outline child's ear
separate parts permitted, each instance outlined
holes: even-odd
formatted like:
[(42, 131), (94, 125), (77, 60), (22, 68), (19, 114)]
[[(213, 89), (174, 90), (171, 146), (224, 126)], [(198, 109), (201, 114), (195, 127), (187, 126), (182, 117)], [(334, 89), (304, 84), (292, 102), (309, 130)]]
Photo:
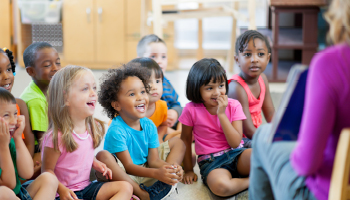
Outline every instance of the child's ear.
[(26, 66), (26, 71), (31, 77), (35, 76), (35, 72), (34, 67), (28, 66), (27, 68)]
[(121, 109), (121, 107), (118, 101), (113, 101), (112, 103), (111, 101), (111, 106), (117, 111), (119, 112)]
[(270, 61), (271, 55), (271, 53), (268, 53), (268, 61)]
[(235, 62), (239, 65), (238, 60), (238, 56), (236, 54), (234, 57)]

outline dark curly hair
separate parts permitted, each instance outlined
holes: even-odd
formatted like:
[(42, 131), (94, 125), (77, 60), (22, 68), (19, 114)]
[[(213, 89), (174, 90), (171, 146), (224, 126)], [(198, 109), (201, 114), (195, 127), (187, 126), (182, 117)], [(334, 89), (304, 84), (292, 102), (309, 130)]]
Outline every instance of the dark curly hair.
[(101, 77), (101, 87), (98, 93), (98, 100), (104, 109), (104, 111), (107, 115), (111, 119), (115, 117), (119, 113), (112, 107), (111, 102), (118, 101), (117, 96), (120, 90), (122, 81), (130, 77), (137, 77), (142, 80), (143, 84), (145, 87), (147, 93), (149, 93), (149, 87), (148, 82), (150, 75), (149, 69), (143, 67), (139, 67), (139, 64), (132, 63), (128, 63), (118, 68), (114, 69), (109, 69), (108, 72)]
[(269, 41), (268, 41), (266, 36), (255, 30), (247, 30), (238, 37), (235, 44), (235, 51), (236, 55), (243, 52), (243, 51), (247, 46), (250, 40), (253, 39), (254, 46), (255, 46), (254, 39), (258, 38), (265, 42), (266, 46), (268, 50), (268, 53), (271, 53), (271, 47)]
[(12, 72), (15, 73), (16, 63), (15, 65), (14, 59), (13, 52), (8, 49), (5, 48), (3, 49), (0, 48), (0, 53), (2, 53), (6, 54), (6, 55), (9, 59), (11, 66)]

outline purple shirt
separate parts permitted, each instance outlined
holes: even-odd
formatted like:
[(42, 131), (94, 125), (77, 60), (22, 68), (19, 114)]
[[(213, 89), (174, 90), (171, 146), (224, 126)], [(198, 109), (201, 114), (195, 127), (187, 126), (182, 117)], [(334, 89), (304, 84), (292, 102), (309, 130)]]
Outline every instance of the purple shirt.
[(317, 199), (322, 200), (328, 199), (329, 188), (336, 148), (341, 130), (346, 127), (350, 127), (350, 47), (345, 43), (330, 47), (315, 55), (310, 64), (310, 69), (307, 80), (305, 106), (297, 144), (291, 155), (291, 163), (298, 175), (306, 177), (306, 184)]

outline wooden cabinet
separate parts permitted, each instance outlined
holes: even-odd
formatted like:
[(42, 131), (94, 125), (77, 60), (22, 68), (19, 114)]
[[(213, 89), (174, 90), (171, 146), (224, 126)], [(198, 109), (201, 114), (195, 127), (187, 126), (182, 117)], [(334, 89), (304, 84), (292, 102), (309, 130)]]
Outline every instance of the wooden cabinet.
[[(106, 69), (119, 66), (121, 63), (125, 63), (137, 57), (136, 48), (138, 42), (144, 34), (152, 34), (153, 26), (146, 26), (145, 17), (146, 13), (141, 14), (141, 10), (142, 3), (147, 2), (147, 6), (151, 11), (151, 0), (64, 0), (62, 8), (63, 53), (60, 54), (62, 66), (69, 64), (84, 66), (94, 69)], [(31, 24), (22, 24), (20, 20), (20, 14), (19, 9), (15, 9), (18, 23), (16, 35), (18, 39), (18, 52), (19, 64), (24, 67), (22, 56), (25, 49), (31, 44), (32, 38), (32, 28)], [(174, 69), (177, 53), (174, 47), (174, 27), (173, 23), (169, 23), (166, 29), (164, 29), (164, 39), (167, 44), (168, 50), (168, 69)], [(144, 31), (141, 31), (141, 27), (144, 27)], [(1, 5), (0, 10), (4, 8)]]
[(107, 68), (120, 63), (125, 62), (125, 41), (124, 36), (125, 32), (124, 23), (124, 0), (70, 0), (63, 3), (63, 15), (62, 19), (63, 29), (63, 37), (64, 45), (62, 58), (65, 64), (69, 64), (84, 65), (93, 68)]
[(13, 43), (12, 30), (12, 18), (13, 20), (12, 13), (12, 5), (10, 0), (0, 0), (0, 11), (1, 15), (0, 20), (1, 33), (0, 40), (0, 48), (2, 48), (6, 47), (13, 51), (13, 46), (12, 48)]

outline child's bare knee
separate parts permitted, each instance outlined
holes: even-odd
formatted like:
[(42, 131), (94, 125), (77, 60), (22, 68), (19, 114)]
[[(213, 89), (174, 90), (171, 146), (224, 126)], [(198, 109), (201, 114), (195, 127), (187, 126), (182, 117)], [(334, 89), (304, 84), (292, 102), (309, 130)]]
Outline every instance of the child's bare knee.
[(107, 152), (109, 151), (103, 150), (99, 152), (98, 152), (96, 156), (96, 159), (104, 163), (107, 161), (115, 160), (111, 153)]
[(56, 187), (58, 187), (58, 180), (56, 176), (48, 172), (45, 172), (41, 174), (36, 180), (40, 181), (41, 185)]
[(16, 196), (14, 192), (10, 189), (5, 186), (0, 186), (0, 199), (3, 200), (13, 200)]
[(125, 181), (119, 181), (120, 185), (121, 192), (122, 191), (124, 191), (129, 194), (132, 195), (133, 191), (133, 187), (132, 186), (129, 182)]
[(210, 189), (215, 195), (220, 196), (227, 196), (228, 193), (230, 193), (230, 187), (227, 182), (221, 181), (217, 181), (212, 188), (211, 186)]
[(186, 146), (184, 142), (179, 138), (178, 137), (174, 137), (168, 141), (170, 142), (168, 143), (172, 143), (172, 145), (170, 144), (168, 145), (175, 147), (184, 151), (186, 150)]

